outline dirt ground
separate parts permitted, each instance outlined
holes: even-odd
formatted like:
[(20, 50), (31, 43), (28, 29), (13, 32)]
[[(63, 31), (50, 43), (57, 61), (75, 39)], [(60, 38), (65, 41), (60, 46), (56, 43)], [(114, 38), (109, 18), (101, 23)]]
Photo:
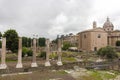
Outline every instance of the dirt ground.
[(31, 74), (20, 74), (16, 75), (2, 76), (1, 75), (0, 80), (75, 80), (72, 76), (68, 74), (63, 71), (41, 71), (43, 72), (39, 71), (34, 71), (36, 72), (32, 72)]

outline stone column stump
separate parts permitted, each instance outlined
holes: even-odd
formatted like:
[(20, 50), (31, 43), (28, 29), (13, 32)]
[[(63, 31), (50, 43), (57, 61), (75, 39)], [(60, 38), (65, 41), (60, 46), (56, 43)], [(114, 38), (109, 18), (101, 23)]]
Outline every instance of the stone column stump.
[(0, 69), (6, 69), (7, 68), (6, 61), (6, 38), (2, 38), (2, 47), (1, 60)]
[(31, 67), (38, 67), (37, 63), (36, 62), (36, 39), (33, 39), (33, 58), (32, 62)]
[(22, 68), (23, 67), (22, 62), (22, 38), (19, 38), (18, 51), (18, 62), (16, 66), (16, 68)]
[(59, 66), (63, 65), (61, 59), (62, 53), (61, 46), (62, 48), (61, 44), (61, 40), (59, 38), (58, 41), (58, 49), (57, 54), (58, 52), (58, 58), (57, 65)]
[(49, 61), (50, 49), (50, 40), (48, 39), (46, 39), (46, 59), (45, 66), (51, 66), (50, 62)]

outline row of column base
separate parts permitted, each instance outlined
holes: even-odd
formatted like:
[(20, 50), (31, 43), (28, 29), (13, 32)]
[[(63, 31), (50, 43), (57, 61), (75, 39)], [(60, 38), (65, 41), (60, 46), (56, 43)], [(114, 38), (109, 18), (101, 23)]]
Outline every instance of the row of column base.
[(57, 64), (58, 66), (62, 66), (63, 65), (61, 61), (58, 61)]
[(35, 62), (34, 61), (31, 65), (31, 67), (38, 67), (37, 63)]
[(0, 64), (0, 69), (6, 69), (7, 67), (7, 65), (5, 64)]
[[(7, 65), (5, 64), (0, 64), (0, 69), (6, 69), (7, 67)], [(18, 63), (16, 66), (16, 68), (23, 68), (23, 67), (22, 63)], [(31, 67), (38, 67), (37, 63), (35, 62), (31, 64)], [(45, 64), (45, 66), (51, 66), (50, 62), (48, 61), (46, 61)], [(58, 61), (57, 64), (58, 66), (62, 66), (63, 65), (61, 61)]]
[(50, 62), (48, 61), (46, 61), (45, 64), (45, 66), (51, 66)]
[(16, 68), (22, 68), (23, 67), (22, 63), (18, 63), (16, 66)]

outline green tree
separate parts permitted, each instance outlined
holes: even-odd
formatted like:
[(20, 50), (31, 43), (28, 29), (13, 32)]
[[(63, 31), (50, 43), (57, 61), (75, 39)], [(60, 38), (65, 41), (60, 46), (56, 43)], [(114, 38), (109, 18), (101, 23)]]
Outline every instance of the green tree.
[(0, 34), (0, 40), (2, 36), (2, 35), (1, 31)]
[(31, 47), (31, 43), (32, 39), (27, 37), (22, 37), (22, 46), (25, 47)]
[(26, 47), (23, 47), (22, 50), (22, 57), (26, 56), (24, 55), (31, 56), (33, 55), (33, 51), (30, 49)]
[(47, 39), (43, 38), (39, 38), (38, 40), (39, 42), (39, 46), (44, 47), (45, 45), (45, 40)]
[(2, 48), (2, 41), (0, 41), (0, 48)]
[(101, 56), (101, 57), (109, 59), (113, 59), (118, 57), (118, 55), (115, 50), (116, 49), (110, 46), (106, 46), (106, 47), (101, 48), (97, 51), (97, 55)]
[(17, 52), (18, 46), (18, 33), (15, 31), (17, 30), (11, 29), (9, 30), (8, 30), (4, 33), (3, 37), (6, 37), (6, 45), (7, 49), (12, 51), (13, 52)]
[(28, 47), (32, 47), (31, 46), (32, 39), (30, 38), (26, 39), (28, 40), (27, 43), (28, 43)]
[(120, 46), (120, 40), (119, 40), (117, 41), (116, 42), (116, 46)]
[(27, 47), (27, 37), (22, 37), (22, 45), (23, 47)]
[(69, 47), (73, 46), (69, 43), (71, 42), (63, 42), (63, 46), (62, 49), (64, 50), (68, 50), (69, 48)]

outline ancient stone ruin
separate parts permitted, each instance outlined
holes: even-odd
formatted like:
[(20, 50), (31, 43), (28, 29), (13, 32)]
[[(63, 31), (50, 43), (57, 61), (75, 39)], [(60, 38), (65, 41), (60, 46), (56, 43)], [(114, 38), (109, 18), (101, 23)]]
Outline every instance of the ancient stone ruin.
[[(6, 61), (6, 38), (2, 38), (2, 47), (1, 60), (0, 69), (6, 69), (7, 68)], [(16, 66), (16, 68), (23, 68), (22, 59), (22, 39), (20, 36), (18, 44), (18, 60)], [(45, 66), (51, 66), (49, 59), (49, 56), (52, 51), (51, 52), (50, 40), (48, 39), (46, 39), (46, 57)], [(60, 39), (58, 39), (57, 47), (57, 51), (56, 51), (58, 55), (57, 65), (59, 66), (63, 65), (61, 59), (62, 53), (61, 46), (62, 44)], [(33, 53), (31, 67), (38, 67), (36, 60), (36, 48), (37, 50), (36, 45), (37, 47), (36, 43), (36, 39), (34, 37), (33, 42)]]

